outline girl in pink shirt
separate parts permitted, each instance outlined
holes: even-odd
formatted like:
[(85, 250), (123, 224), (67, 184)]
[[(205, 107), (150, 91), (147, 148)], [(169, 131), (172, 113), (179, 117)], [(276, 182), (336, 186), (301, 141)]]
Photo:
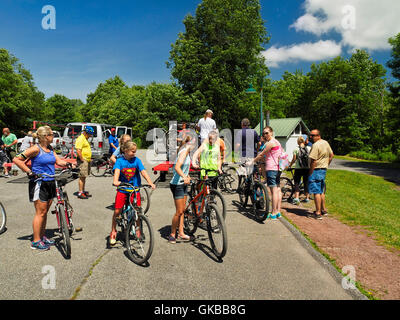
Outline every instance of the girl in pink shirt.
[(260, 160), (265, 156), (267, 176), (267, 185), (270, 189), (272, 196), (272, 214), (268, 216), (273, 220), (281, 217), (281, 205), (282, 195), (280, 187), (280, 179), (281, 171), (279, 171), (279, 157), (282, 152), (281, 144), (273, 136), (273, 129), (268, 126), (263, 129), (263, 136), (267, 143), (265, 148), (252, 162), (256, 162)]

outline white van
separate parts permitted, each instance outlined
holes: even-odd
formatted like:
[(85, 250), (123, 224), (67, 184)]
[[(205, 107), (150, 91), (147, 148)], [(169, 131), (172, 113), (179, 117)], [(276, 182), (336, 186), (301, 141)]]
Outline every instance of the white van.
[(63, 154), (71, 150), (72, 145), (79, 136), (86, 126), (91, 126), (94, 130), (94, 134), (89, 140), (92, 150), (92, 158), (102, 158), (104, 155), (109, 153), (109, 143), (108, 138), (111, 133), (111, 129), (114, 128), (116, 129), (116, 134), (119, 139), (122, 134), (129, 134), (132, 138), (132, 129), (128, 127), (124, 126), (115, 126), (108, 124), (89, 123), (81, 122), (68, 123), (64, 131), (62, 142), (63, 146)]

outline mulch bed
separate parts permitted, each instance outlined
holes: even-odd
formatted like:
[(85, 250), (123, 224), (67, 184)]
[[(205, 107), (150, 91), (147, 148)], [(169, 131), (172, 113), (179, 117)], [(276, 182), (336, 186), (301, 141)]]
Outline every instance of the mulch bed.
[(331, 259), (335, 260), (336, 265), (341, 269), (345, 266), (353, 266), (355, 269), (355, 280), (360, 283), (365, 290), (372, 293), (375, 298), (386, 300), (400, 299), (400, 250), (394, 249), (388, 249), (378, 243), (374, 238), (372, 233), (360, 227), (349, 226), (341, 222), (331, 215), (324, 216), (322, 220), (317, 220), (306, 215), (313, 210), (300, 206), (289, 204), (290, 203), (282, 203), (283, 215), (295, 225), (315, 243), (321, 251), (327, 254)]

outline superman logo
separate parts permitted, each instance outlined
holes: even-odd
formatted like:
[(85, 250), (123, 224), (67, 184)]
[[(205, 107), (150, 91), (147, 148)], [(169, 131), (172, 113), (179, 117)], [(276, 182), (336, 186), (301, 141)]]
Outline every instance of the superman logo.
[(128, 181), (132, 179), (136, 172), (136, 168), (125, 168), (121, 170), (121, 171)]

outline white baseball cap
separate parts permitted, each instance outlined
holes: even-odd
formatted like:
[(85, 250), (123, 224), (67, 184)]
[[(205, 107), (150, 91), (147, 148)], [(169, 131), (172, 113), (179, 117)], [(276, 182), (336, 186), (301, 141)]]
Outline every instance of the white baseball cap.
[(205, 112), (208, 113), (212, 113), (213, 114), (212, 110), (209, 109)]

